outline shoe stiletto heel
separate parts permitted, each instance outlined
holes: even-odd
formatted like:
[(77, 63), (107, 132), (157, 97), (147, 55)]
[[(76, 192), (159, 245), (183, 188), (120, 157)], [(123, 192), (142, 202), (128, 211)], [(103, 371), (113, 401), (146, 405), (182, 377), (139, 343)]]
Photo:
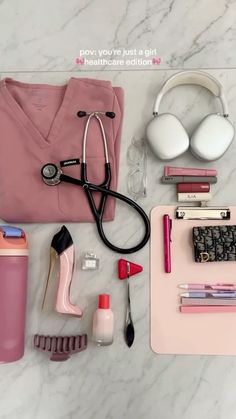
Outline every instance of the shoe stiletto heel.
[(50, 259), (50, 263), (48, 275), (45, 292), (43, 300), (43, 308), (45, 304), (46, 295), (49, 283), (51, 279), (53, 270), (54, 270), (56, 258), (60, 257), (59, 258), (60, 262), (59, 275), (59, 280), (56, 299), (55, 308), (56, 311), (63, 314), (68, 314), (76, 316), (81, 317), (83, 313), (80, 307), (72, 304), (70, 300), (70, 289), (74, 268), (74, 246), (72, 238), (68, 230), (65, 226), (62, 226), (61, 230), (54, 236), (51, 245)]
[(50, 282), (51, 284), (52, 277), (54, 270), (57, 258), (58, 258), (58, 254), (57, 253), (53, 247), (51, 247), (50, 250), (50, 262), (47, 279), (46, 281), (46, 285), (43, 298), (42, 305), (42, 309), (43, 311), (46, 305), (46, 299), (49, 286)]

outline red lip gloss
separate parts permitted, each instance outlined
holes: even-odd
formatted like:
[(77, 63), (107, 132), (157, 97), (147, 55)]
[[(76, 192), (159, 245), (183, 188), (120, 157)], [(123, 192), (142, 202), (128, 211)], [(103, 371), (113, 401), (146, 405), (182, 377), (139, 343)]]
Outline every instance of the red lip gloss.
[(210, 184), (208, 183), (179, 183), (181, 184), (177, 184), (177, 192), (180, 193), (201, 192), (209, 192), (210, 190)]

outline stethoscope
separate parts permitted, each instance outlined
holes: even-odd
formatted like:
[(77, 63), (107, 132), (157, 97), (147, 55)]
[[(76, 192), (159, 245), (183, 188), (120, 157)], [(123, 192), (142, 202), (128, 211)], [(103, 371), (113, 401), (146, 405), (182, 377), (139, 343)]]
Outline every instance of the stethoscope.
[[(81, 179), (74, 178), (63, 173), (62, 168), (53, 163), (48, 163), (42, 167), (41, 173), (43, 180), (47, 185), (52, 186), (58, 185), (61, 182), (65, 182), (80, 186), (82, 186), (86, 194), (90, 208), (94, 217), (96, 223), (99, 236), (107, 247), (114, 251), (122, 254), (135, 252), (143, 248), (148, 241), (150, 236), (150, 222), (148, 216), (138, 204), (126, 196), (110, 189), (111, 177), (111, 169), (109, 159), (106, 135), (102, 121), (99, 115), (104, 115), (110, 118), (114, 118), (115, 114), (112, 112), (91, 112), (79, 111), (77, 114), (79, 118), (88, 116), (84, 131), (82, 148)], [(135, 210), (139, 214), (143, 221), (145, 229), (144, 235), (140, 242), (135, 246), (128, 248), (120, 248), (112, 244), (105, 235), (103, 228), (103, 218), (106, 202), (108, 196), (111, 196), (124, 202)], [(92, 118), (96, 119), (100, 127), (104, 147), (105, 165), (105, 179), (103, 183), (99, 185), (94, 184), (89, 182), (87, 176), (86, 149), (89, 125)], [(101, 199), (97, 208), (93, 196), (93, 192), (101, 192)]]

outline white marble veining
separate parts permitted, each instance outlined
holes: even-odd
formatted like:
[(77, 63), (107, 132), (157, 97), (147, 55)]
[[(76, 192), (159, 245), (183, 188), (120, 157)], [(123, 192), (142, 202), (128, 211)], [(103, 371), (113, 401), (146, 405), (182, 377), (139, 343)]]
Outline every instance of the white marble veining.
[[(134, 346), (130, 350), (126, 347), (123, 337), (123, 329), (125, 310), (125, 284), (117, 280), (116, 263), (119, 256), (104, 248), (97, 236), (95, 226), (90, 224), (68, 224), (76, 246), (77, 265), (72, 288), (73, 301), (79, 301), (85, 310), (85, 316), (80, 320), (58, 316), (54, 312), (41, 313), (41, 303), (48, 265), (50, 240), (61, 224), (22, 225), (28, 231), (31, 252), (30, 259), (26, 349), (25, 357), (18, 363), (0, 366), (0, 419), (181, 419), (213, 419), (236, 419), (235, 387), (236, 371), (236, 357), (170, 356), (155, 355), (150, 349), (149, 322), (149, 246), (129, 258), (144, 265), (144, 272), (131, 280), (132, 309), (136, 335)], [(139, 71), (135, 72), (104, 72), (90, 73), (89, 76), (112, 80), (113, 84), (123, 86), (125, 90), (125, 114), (121, 150), (119, 191), (126, 193), (126, 179), (127, 171), (126, 150), (134, 134), (137, 138), (143, 136), (146, 123), (151, 116), (154, 97), (162, 82), (175, 71)], [(201, 88), (190, 86), (176, 89), (167, 95), (160, 109), (176, 113), (181, 119), (190, 132), (205, 114), (220, 109), (217, 99), (212, 99), (211, 94)], [(88, 349), (64, 363), (53, 363), (43, 354), (32, 349), (32, 335), (38, 333), (67, 334), (85, 332), (89, 335)], [(90, 342), (92, 314), (96, 306), (97, 294), (104, 291), (111, 293), (116, 322), (114, 344), (106, 348), (97, 348)], [(236, 140), (223, 159), (211, 164), (201, 164), (208, 167), (216, 167), (219, 172), (219, 182), (212, 187), (213, 204), (236, 204), (235, 185), (235, 168)], [(174, 185), (166, 186), (159, 184), (164, 165), (148, 152), (148, 197), (139, 202), (149, 212), (152, 207), (161, 203), (177, 203)], [(138, 237), (139, 221), (122, 206), (118, 206), (115, 221), (106, 225), (106, 230), (113, 239), (123, 245), (129, 237), (131, 242)], [(210, 70), (224, 85), (229, 104), (231, 121), (236, 125), (235, 70)], [(8, 76), (24, 81), (47, 82), (57, 84), (65, 83), (71, 74), (52, 73), (7, 73)], [(100, 258), (100, 271), (93, 273), (80, 271), (80, 260), (83, 251), (90, 250), (92, 242), (92, 249)], [(173, 165), (198, 166), (199, 162), (188, 152), (184, 156), (173, 161)]]
[[(0, 71), (48, 71), (95, 70), (99, 68), (105, 68), (109, 70), (122, 68), (128, 70), (154, 68), (230, 68), (236, 65), (235, 51), (236, 45), (235, 33), (236, 29), (235, 19), (236, 7), (236, 0), (190, 0), (186, 1), (168, 0), (122, 0), (118, 2), (102, 0), (87, 0), (75, 1), (53, 0), (49, 1), (43, 0), (39, 2), (26, 0), (0, 0)], [(100, 58), (99, 51), (117, 49), (129, 51), (130, 58), (146, 58), (139, 55), (138, 50), (154, 50), (150, 57), (159, 57), (161, 61), (160, 65), (135, 64), (125, 65), (103, 65), (99, 63), (80, 65), (75, 63), (76, 58), (82, 56), (87, 59), (107, 58), (106, 52), (102, 52)], [(81, 54), (82, 49), (89, 52)], [(114, 53), (113, 58), (118, 58)]]

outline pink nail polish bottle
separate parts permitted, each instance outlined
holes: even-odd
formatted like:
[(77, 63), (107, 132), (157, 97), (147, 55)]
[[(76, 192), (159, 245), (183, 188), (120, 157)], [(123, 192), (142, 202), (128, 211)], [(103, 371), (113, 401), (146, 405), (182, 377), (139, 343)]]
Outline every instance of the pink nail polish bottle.
[(110, 294), (99, 294), (98, 309), (94, 312), (93, 323), (93, 339), (97, 346), (105, 346), (109, 345), (113, 343), (114, 329), (114, 316), (112, 311), (110, 308)]

